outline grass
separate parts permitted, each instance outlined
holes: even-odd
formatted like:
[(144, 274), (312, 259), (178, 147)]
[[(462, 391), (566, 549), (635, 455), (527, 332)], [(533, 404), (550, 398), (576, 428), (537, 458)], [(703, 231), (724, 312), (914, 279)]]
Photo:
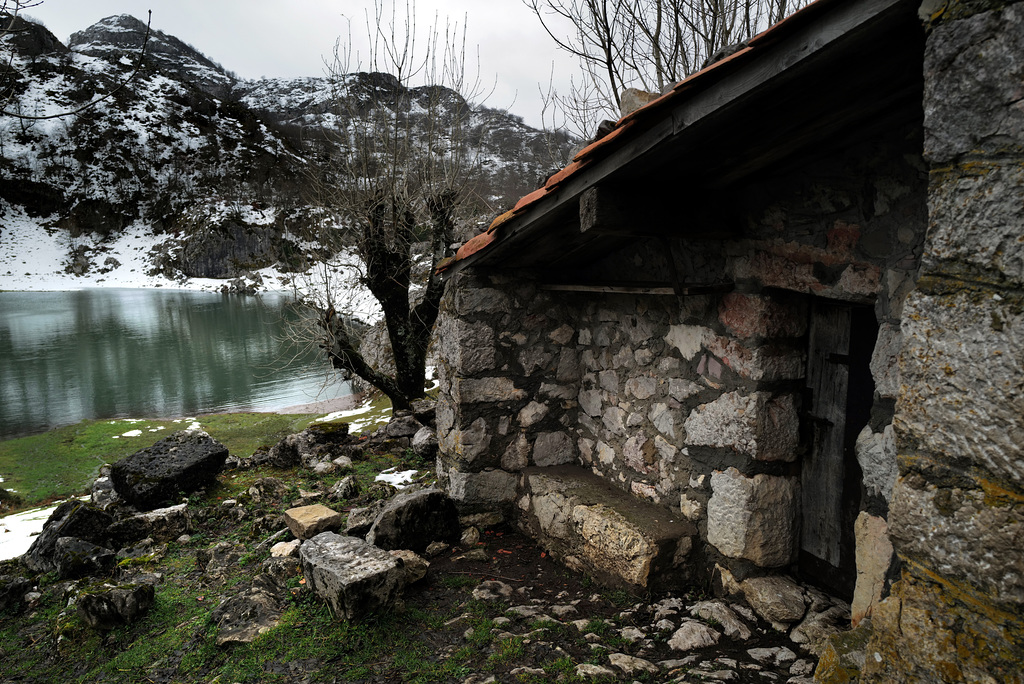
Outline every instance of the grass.
[[(86, 493), (103, 463), (112, 463), (152, 444), (175, 431), (188, 426), (191, 421), (119, 419), (115, 420), (86, 420), (74, 425), (54, 429), (44, 433), (0, 442), (0, 475), (4, 480), (4, 487), (16, 491), (23, 508)], [(304, 429), (316, 415), (284, 415), (260, 413), (211, 414), (197, 419), (203, 429), (225, 445), (233, 455), (243, 457), (251, 455), (258, 447), (275, 443), (286, 435)], [(134, 430), (142, 431), (139, 437), (126, 437), (121, 435)]]

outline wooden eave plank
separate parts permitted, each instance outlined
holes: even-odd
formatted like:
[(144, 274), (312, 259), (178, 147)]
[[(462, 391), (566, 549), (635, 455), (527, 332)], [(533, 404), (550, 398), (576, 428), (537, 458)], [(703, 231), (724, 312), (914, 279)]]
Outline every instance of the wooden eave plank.
[(572, 203), (573, 224), (578, 223), (577, 197), (585, 190), (605, 180), (666, 142), (685, 133), (689, 128), (726, 108), (741, 106), (743, 101), (771, 87), (777, 78), (797, 79), (805, 68), (813, 68), (813, 58), (841, 43), (857, 40), (861, 33), (914, 5), (910, 0), (860, 0), (835, 4), (828, 14), (796, 30), (793, 34), (762, 50), (741, 68), (737, 68), (722, 79), (686, 96), (680, 104), (666, 109), (666, 113), (643, 132), (619, 145), (602, 159), (593, 161), (543, 198), (527, 207), (519, 217), (503, 227), (500, 238), (488, 248), (454, 264), (449, 272), (453, 274), (464, 268), (482, 264), (495, 264), (506, 257), (508, 250), (517, 248), (534, 233), (550, 227), (558, 231), (557, 218), (568, 203)]

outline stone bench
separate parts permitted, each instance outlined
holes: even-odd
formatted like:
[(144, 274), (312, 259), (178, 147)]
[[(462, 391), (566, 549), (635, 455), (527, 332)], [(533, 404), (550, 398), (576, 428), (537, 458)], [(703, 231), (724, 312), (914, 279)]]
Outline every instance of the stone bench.
[(603, 584), (641, 590), (661, 591), (682, 588), (693, 575), (687, 559), (697, 540), (698, 530), (677, 511), (638, 499), (627, 492), (616, 488), (589, 471), (577, 466), (564, 465), (552, 467), (535, 467), (522, 470), (517, 500), (520, 526), (556, 557), (572, 568), (588, 574)]

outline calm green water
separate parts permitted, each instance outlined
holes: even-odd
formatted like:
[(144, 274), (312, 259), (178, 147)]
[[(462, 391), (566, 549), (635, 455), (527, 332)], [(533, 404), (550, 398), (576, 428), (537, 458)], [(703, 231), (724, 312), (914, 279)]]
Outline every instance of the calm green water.
[(131, 289), (97, 289), (68, 292), (0, 292), (0, 439), (36, 432), (88, 418), (181, 416), (224, 411), (269, 411), (351, 393), (348, 383), (333, 383), (324, 389), (325, 362), (313, 351), (294, 359), (296, 350), (285, 344), (286, 322), (295, 318), (284, 295), (252, 297), (183, 291)]

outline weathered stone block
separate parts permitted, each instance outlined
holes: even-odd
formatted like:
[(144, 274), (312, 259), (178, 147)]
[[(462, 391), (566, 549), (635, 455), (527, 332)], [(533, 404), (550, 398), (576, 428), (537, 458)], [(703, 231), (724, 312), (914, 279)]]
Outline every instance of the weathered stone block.
[(352, 620), (383, 613), (392, 609), (400, 597), (406, 576), (400, 560), (386, 552), (358, 538), (338, 535), (331, 532), (324, 532), (304, 542), (299, 551), (304, 575), (310, 589), (326, 601), (337, 618)]
[(1024, 603), (1024, 549), (1020, 542), (1024, 535), (1024, 513), (1019, 505), (1019, 494), (1000, 499), (998, 489), (994, 484), (982, 489), (939, 488), (914, 476), (902, 477), (897, 484), (890, 507), (890, 535), (899, 553), (950, 579), (957, 578), (1005, 602), (1019, 606)]
[(453, 542), (459, 538), (460, 530), (458, 512), (452, 500), (442, 491), (433, 488), (400, 493), (388, 502), (377, 516), (366, 537), (366, 541), (386, 550), (402, 549), (423, 552), (429, 544), (436, 541)]
[(903, 387), (894, 422), (901, 451), (920, 449), (957, 462), (972, 464), (1019, 485), (1024, 485), (1024, 387), (1020, 384), (1024, 373), (1024, 313), (1018, 303), (994, 294), (964, 292), (948, 295), (932, 295), (916, 292), (908, 300), (903, 321), (905, 342), (901, 358)]
[(92, 575), (107, 574), (113, 569), (117, 561), (116, 553), (111, 550), (74, 537), (62, 537), (57, 540), (54, 551), (54, 559), (56, 563), (58, 575), (63, 579), (77, 579)]
[(778, 567), (793, 562), (797, 548), (799, 486), (796, 478), (762, 474), (747, 478), (734, 467), (723, 471), (715, 471), (711, 478), (712, 495), (707, 506), (708, 523), (707, 532), (708, 541), (726, 556), (749, 560), (763, 567)]
[(600, 416), (602, 412), (603, 398), (603, 391), (596, 389), (590, 390), (582, 390), (579, 394), (579, 398), (580, 408), (588, 415), (596, 418)]
[(115, 544), (124, 546), (148, 537), (158, 542), (171, 541), (192, 531), (192, 521), (186, 503), (150, 511), (119, 520), (110, 526), (109, 533)]
[(892, 324), (886, 323), (880, 326), (877, 339), (870, 362), (870, 369), (875, 385), (875, 391), (883, 398), (896, 398), (900, 386), (899, 363), (899, 356), (903, 338), (899, 327)]
[(155, 594), (153, 586), (149, 584), (125, 584), (123, 585), (100, 585), (92, 587), (80, 593), (76, 603), (79, 615), (89, 626), (95, 629), (105, 631), (131, 623), (146, 613), (154, 602)]
[(456, 378), (452, 380), (452, 397), (458, 403), (473, 403), (496, 402), (519, 401), (527, 398), (527, 393), (521, 389), (517, 389), (512, 379), (504, 377), (489, 377), (485, 378)]
[(452, 461), (468, 467), (480, 467), (481, 463), (487, 462), (492, 438), (490, 427), (486, 419), (482, 417), (473, 421), (468, 428), (463, 429), (453, 428), (445, 432), (439, 432), (439, 449), (444, 456)]
[(1020, 85), (1024, 80), (1024, 6), (1009, 4), (1002, 9), (981, 13), (962, 20), (945, 23), (934, 28), (927, 39), (924, 62), (925, 78), (924, 107), (925, 157), (935, 164), (947, 163), (963, 155), (981, 152), (997, 154), (1020, 150), (1024, 145), (1024, 108), (1010, 105), (1021, 101)]
[[(1024, 231), (1024, 219), (1021, 215), (1021, 207), (1024, 202), (1024, 165), (1014, 164), (972, 162), (970, 170), (954, 168), (936, 178), (929, 191), (930, 225), (922, 271), (927, 274), (943, 273), (959, 276), (975, 277), (979, 275), (997, 282), (1006, 280), (1019, 285), (1024, 283), (1024, 242), (1020, 238)], [(1024, 148), (1024, 138), (1017, 142)]]
[(773, 461), (791, 461), (795, 459), (799, 438), (799, 423), (794, 396), (787, 394), (774, 397), (768, 392), (758, 392), (748, 395), (730, 392), (709, 403), (698, 406), (687, 418), (684, 424), (688, 445), (727, 447), (758, 460)]
[(798, 302), (782, 302), (770, 296), (749, 294), (730, 293), (723, 296), (719, 308), (719, 319), (733, 335), (742, 338), (800, 338), (806, 333), (807, 321), (806, 307)]
[(458, 286), (449, 287), (449, 290), (454, 292), (454, 309), (457, 314), (464, 315), (482, 313), (507, 313), (511, 311), (511, 301), (508, 295), (500, 290), (492, 288), (471, 286), (467, 283), (460, 282)]
[(653, 396), (657, 388), (657, 382), (653, 377), (640, 376), (629, 378), (625, 384), (625, 390), (627, 397), (643, 400), (648, 399)]
[(524, 434), (521, 434), (511, 441), (502, 456), (501, 461), (501, 469), (508, 472), (516, 472), (527, 467), (530, 453), (530, 445), (528, 440)]
[(453, 470), (448, 473), (448, 494), (458, 505), (477, 506), (496, 506), (500, 507), (508, 504), (515, 498), (517, 481), (516, 477), (504, 471), (495, 469), (474, 473)]
[(796, 379), (803, 377), (804, 369), (804, 358), (802, 352), (794, 348), (770, 344), (750, 347), (745, 343), (719, 335), (710, 334), (704, 337), (704, 347), (718, 358), (728, 367), (742, 377), (754, 380), (773, 380)]
[(574, 466), (559, 466), (551, 468), (529, 468), (523, 472), (526, 493), (521, 502), (524, 509), (523, 523), (541, 542), (572, 566), (590, 573), (605, 583), (647, 588), (671, 587), (691, 571), (685, 565), (685, 557), (697, 534), (696, 528), (666, 508), (641, 501), (614, 487), (590, 472)]
[(873, 609), (881, 600), (885, 585), (886, 575), (893, 559), (893, 548), (888, 535), (888, 526), (885, 519), (862, 512), (858, 515), (855, 525), (857, 579), (851, 609), (851, 623), (854, 628), (863, 620), (871, 615)]
[(541, 421), (549, 413), (549, 407), (545, 404), (536, 401), (532, 401), (519, 412), (517, 419), (521, 427), (529, 427)]
[(291, 532), (296, 538), (305, 540), (326, 531), (333, 531), (341, 528), (342, 522), (341, 514), (323, 505), (317, 504), (287, 509), (284, 514), (285, 522)]
[(78, 500), (70, 500), (62, 503), (57, 507), (44, 524), (42, 531), (32, 544), (22, 559), (25, 565), (34, 572), (48, 572), (56, 569), (56, 563), (53, 556), (58, 539), (62, 537), (75, 537), (101, 546), (108, 542), (108, 529), (113, 521), (112, 516), (93, 506)]
[(790, 624), (803, 619), (807, 608), (802, 588), (790, 578), (782, 576), (768, 576), (748, 579), (741, 582), (740, 587), (745, 599), (759, 616), (771, 623)]
[(576, 453), (570, 436), (564, 432), (550, 432), (539, 434), (534, 442), (533, 457), (534, 464), (543, 467), (570, 463), (576, 460)]

